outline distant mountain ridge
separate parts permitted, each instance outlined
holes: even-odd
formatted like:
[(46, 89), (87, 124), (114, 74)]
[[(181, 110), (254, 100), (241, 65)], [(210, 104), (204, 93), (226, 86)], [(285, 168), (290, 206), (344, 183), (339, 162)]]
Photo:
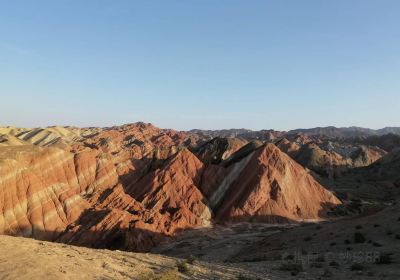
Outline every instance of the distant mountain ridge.
[[(280, 131), (272, 129), (253, 130), (244, 128), (236, 129), (205, 130), (199, 129), (194, 129), (186, 131), (178, 131), (171, 129), (162, 129), (156, 128), (164, 135), (168, 135), (172, 133), (183, 135), (189, 137), (194, 137), (198, 140), (199, 138), (207, 141), (217, 137), (228, 138), (240, 138), (248, 140), (273, 141), (292, 135), (301, 134), (309, 136), (315, 136), (336, 139), (341, 138), (345, 139), (352, 138), (362, 138), (374, 136), (384, 136), (390, 134), (400, 136), (400, 127), (387, 127), (380, 129), (373, 129), (353, 126), (351, 127), (342, 127), (329, 126), (325, 127), (319, 127), (304, 129), (296, 129), (288, 131)], [(15, 137), (19, 139), (11, 139), (14, 140), (24, 141), (36, 144), (47, 145), (57, 142), (61, 140), (68, 142), (89, 136), (89, 135), (97, 133), (101, 130), (112, 130), (118, 127), (127, 127), (134, 126), (143, 129), (150, 127), (156, 130), (155, 126), (149, 123), (139, 122), (135, 123), (127, 124), (121, 126), (107, 127), (102, 128), (98, 127), (91, 127), (83, 128), (64, 126), (51, 126), (43, 128), (36, 128), (32, 129), (26, 128), (4, 127), (0, 127), (0, 143), (7, 140), (4, 138)]]
[(299, 134), (314, 136), (321, 136), (329, 138), (353, 138), (358, 137), (381, 136), (391, 134), (400, 135), (400, 127), (387, 127), (380, 129), (373, 129), (353, 126), (351, 127), (342, 127), (328, 126), (326, 127), (319, 127), (304, 129), (296, 129), (288, 131), (279, 131), (271, 129), (265, 129), (256, 131), (248, 129), (233, 129), (211, 130), (207, 130), (195, 129), (188, 131), (190, 133), (203, 135), (211, 138), (218, 137), (234, 137), (248, 139), (257, 139), (265, 141), (272, 140), (288, 135)]
[(274, 129), (265, 129), (257, 131), (241, 128), (243, 129), (233, 129), (211, 130), (207, 130), (195, 129), (188, 131), (188, 133), (210, 138), (211, 139), (216, 137), (229, 138), (241, 138), (249, 140), (253, 140), (255, 139), (263, 141), (270, 141), (280, 137), (284, 136), (286, 132), (273, 130)]
[(289, 131), (288, 134), (295, 134), (299, 133), (308, 135), (312, 135), (325, 136), (331, 138), (346, 138), (361, 137), (376, 136), (380, 136), (388, 134), (395, 134), (400, 135), (400, 127), (387, 127), (380, 129), (373, 129), (353, 126), (351, 127), (342, 127), (338, 128), (333, 126), (326, 127), (319, 127), (307, 129), (298, 129)]

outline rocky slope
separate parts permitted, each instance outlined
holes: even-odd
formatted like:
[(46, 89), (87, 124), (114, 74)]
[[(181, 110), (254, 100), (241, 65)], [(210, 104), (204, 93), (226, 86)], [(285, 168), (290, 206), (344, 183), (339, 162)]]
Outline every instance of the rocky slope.
[(0, 233), (23, 236), (97, 248), (123, 249), (137, 251), (146, 251), (167, 237), (172, 236), (186, 229), (210, 227), (216, 222), (255, 221), (276, 222), (327, 219), (326, 212), (341, 201), (320, 185), (300, 166), (272, 144), (265, 145), (261, 142), (248, 142), (240, 139), (218, 138), (208, 141), (193, 134), (162, 129), (143, 123), (106, 128), (83, 128), (55, 127), (31, 130), (8, 128), (2, 130), (6, 140), (0, 148)]
[(330, 186), (331, 189), (335, 189), (336, 191), (349, 197), (355, 197), (370, 201), (376, 201), (389, 203), (395, 200), (400, 196), (400, 149), (395, 149), (370, 165), (363, 167), (351, 169), (335, 180)]
[(236, 180), (231, 185), (228, 192), (222, 199), (221, 205), (217, 212), (218, 219), (222, 221), (253, 221), (274, 222), (282, 220), (286, 221), (291, 220), (296, 221), (308, 219), (319, 219), (324, 216), (328, 210), (341, 202), (331, 193), (325, 189), (318, 183), (298, 164), (287, 155), (283, 153), (273, 144), (268, 144), (259, 148), (242, 161), (247, 161), (247, 163)]
[(285, 138), (279, 140), (276, 144), (282, 151), (286, 153), (303, 166), (316, 172), (321, 175), (326, 176), (331, 178), (339, 176), (344, 172), (357, 167), (364, 167), (370, 165), (384, 156), (388, 152), (376, 146), (365, 145), (353, 143), (349, 143), (337, 142), (323, 139), (304, 137), (304, 135), (300, 135), (296, 137), (291, 137), (292, 141)]
[(81, 215), (82, 211), (88, 207), (88, 203), (83, 199), (84, 195), (106, 186), (114, 184), (117, 180), (117, 175), (110, 159), (105, 155), (100, 155), (94, 151), (83, 152), (79, 154), (75, 154), (56, 148), (43, 148), (28, 146), (5, 147), (0, 150), (0, 191), (1, 200), (0, 231), (3, 233), (16, 235), (31, 236), (39, 238), (50, 239), (65, 230), (66, 226), (77, 219)]

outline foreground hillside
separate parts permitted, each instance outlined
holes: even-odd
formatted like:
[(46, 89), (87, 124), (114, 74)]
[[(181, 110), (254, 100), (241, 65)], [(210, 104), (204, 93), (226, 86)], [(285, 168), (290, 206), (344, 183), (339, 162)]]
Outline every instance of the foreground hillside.
[(228, 264), (220, 262), (207, 262), (195, 260), (188, 260), (153, 254), (149, 254), (93, 249), (40, 241), (18, 237), (0, 236), (0, 279), (25, 279), (29, 280), (44, 279), (77, 279), (130, 280), (134, 279), (141, 280), (173, 280), (196, 279), (200, 280), (213, 279), (231, 280), (242, 279), (285, 279), (281, 272), (277, 271), (270, 276), (257, 274), (256, 264), (249, 263), (233, 264)]

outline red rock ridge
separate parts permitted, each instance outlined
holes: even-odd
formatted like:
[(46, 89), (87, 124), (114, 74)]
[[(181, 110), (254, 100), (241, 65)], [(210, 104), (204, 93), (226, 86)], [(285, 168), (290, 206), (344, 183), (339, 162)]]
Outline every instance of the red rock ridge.
[(298, 164), (287, 155), (282, 152), (273, 144), (268, 144), (255, 151), (250, 160), (236, 181), (232, 184), (223, 200), (222, 204), (218, 210), (217, 217), (219, 221), (254, 221), (273, 222), (285, 220), (299, 221), (309, 219), (321, 219), (331, 207), (341, 203), (332, 193), (325, 189), (318, 183)]

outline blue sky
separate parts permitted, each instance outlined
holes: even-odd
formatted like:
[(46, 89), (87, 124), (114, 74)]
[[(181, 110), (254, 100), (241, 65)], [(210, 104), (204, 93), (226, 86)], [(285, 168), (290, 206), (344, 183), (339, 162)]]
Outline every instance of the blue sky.
[(256, 129), (271, 128), (284, 130), (328, 125), (343, 126), (355, 125), (375, 128), (400, 125), (400, 0), (340, 0), (330, 1), (312, 0), (240, 1), (236, 0), (102, 1), (38, 1), (0, 0), (0, 126), (11, 125), (28, 127), (54, 125), (105, 126), (140, 121), (151, 122), (158, 126), (178, 129), (205, 128), (209, 129), (241, 127)]

